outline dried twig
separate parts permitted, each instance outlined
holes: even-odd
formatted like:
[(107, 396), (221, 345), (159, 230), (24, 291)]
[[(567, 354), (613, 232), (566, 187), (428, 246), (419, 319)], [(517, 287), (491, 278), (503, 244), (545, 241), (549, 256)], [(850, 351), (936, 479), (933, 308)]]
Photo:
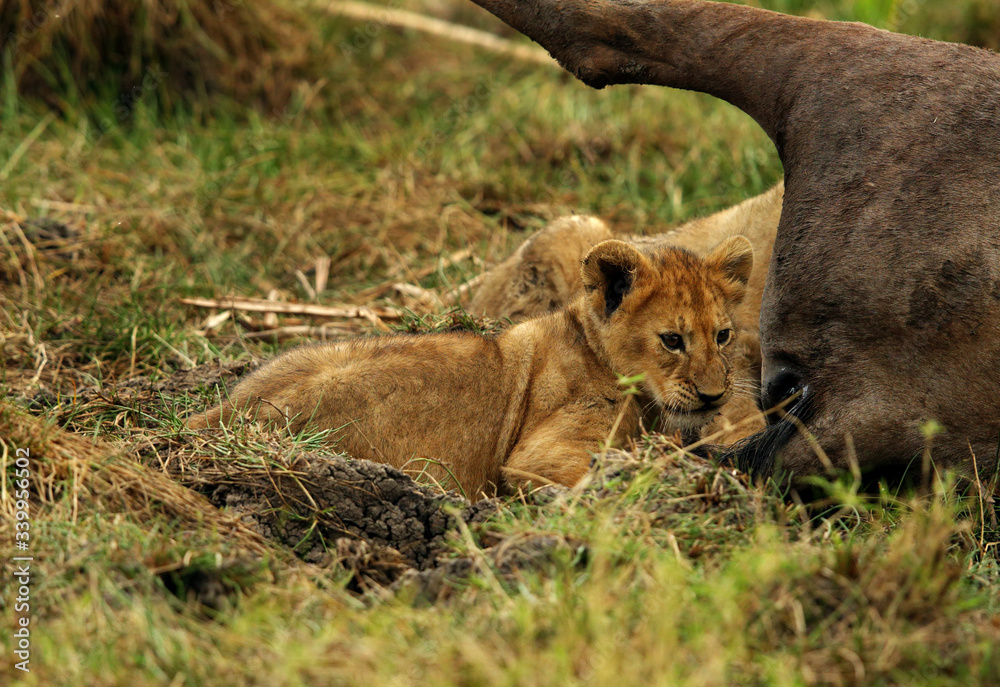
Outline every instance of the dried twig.
[(337, 14), (364, 21), (370, 21), (387, 25), (413, 29), (455, 41), (473, 45), (500, 54), (506, 55), (523, 61), (555, 67), (559, 66), (548, 52), (532, 45), (516, 43), (487, 32), (456, 24), (412, 12), (373, 5), (366, 3), (347, 0), (328, 3), (323, 9), (332, 14)]
[(309, 299), (313, 301), (317, 300), (318, 296), (317, 292), (309, 282), (305, 274), (300, 270), (296, 270), (294, 275), (306, 292)]
[(202, 333), (203, 335), (216, 328), (230, 319), (232, 315), (232, 310), (225, 310), (208, 317), (203, 323), (202, 328)]
[(321, 256), (316, 258), (315, 265), (315, 291), (319, 294), (323, 293), (326, 289), (329, 277), (331, 266), (331, 259), (327, 256)]
[(341, 305), (335, 306), (328, 306), (291, 302), (278, 302), (260, 299), (240, 297), (229, 297), (220, 299), (198, 298), (183, 298), (179, 301), (186, 305), (203, 308), (230, 309), (240, 311), (299, 315), (315, 317), (358, 319), (365, 319), (371, 321), (387, 320), (394, 321), (403, 318), (403, 311), (392, 308)]
[[(265, 328), (274, 328), (279, 326), (277, 313), (270, 311), (266, 311), (262, 319), (262, 323)], [(275, 289), (271, 289), (267, 296), (267, 301), (279, 302), (279, 292)]]
[(100, 208), (96, 205), (59, 201), (37, 198), (31, 198), (30, 203), (34, 206), (46, 209), (57, 210), (63, 212), (72, 212), (86, 214), (99, 212)]

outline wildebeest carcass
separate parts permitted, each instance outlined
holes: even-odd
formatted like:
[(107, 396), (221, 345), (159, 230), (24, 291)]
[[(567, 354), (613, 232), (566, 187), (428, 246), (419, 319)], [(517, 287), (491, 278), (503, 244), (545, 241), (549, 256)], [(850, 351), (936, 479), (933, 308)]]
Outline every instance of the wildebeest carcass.
[(784, 166), (786, 192), (761, 308), (762, 406), (786, 405), (779, 421), (739, 449), (737, 459), (744, 468), (767, 475), (778, 465), (799, 475), (819, 472), (826, 459), (845, 469), (856, 454), (862, 470), (901, 472), (926, 449), (925, 423), (934, 419), (943, 429), (933, 442), (936, 465), (992, 473), (996, 468), (1000, 430), (1000, 56), (990, 51), (891, 33), (860, 24), (805, 19), (731, 4), (689, 0), (473, 0), (547, 49), (564, 67), (593, 88), (622, 83), (653, 84), (705, 92), (728, 101), (751, 115), (774, 141)]

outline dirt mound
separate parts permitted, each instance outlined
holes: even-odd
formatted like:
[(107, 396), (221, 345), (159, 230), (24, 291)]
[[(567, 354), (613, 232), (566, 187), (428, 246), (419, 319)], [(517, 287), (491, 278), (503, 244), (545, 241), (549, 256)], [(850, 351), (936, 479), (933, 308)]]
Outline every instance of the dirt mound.
[[(263, 541), (309, 565), (339, 567), (348, 574), (347, 588), (359, 593), (396, 591), (433, 602), (446, 599), (474, 573), (505, 585), (528, 571), (542, 570), (557, 559), (585, 563), (587, 547), (555, 532), (509, 532), (496, 523), (512, 504), (496, 498), (472, 503), (454, 493), (418, 483), (394, 468), (335, 454), (321, 444), (305, 444), (249, 425), (236, 429), (156, 433), (143, 429), (141, 420), (121, 433), (126, 449), (114, 449), (53, 428), (43, 432), (44, 422), (7, 406), (2, 411), (16, 446), (45, 435), (53, 438), (31, 454), (44, 463), (50, 497), (71, 486), (52, 486), (82, 476), (87, 491), (95, 501), (114, 497), (121, 512), (141, 512), (153, 508), (170, 513), (197, 511), (188, 517), (200, 527), (238, 527), (260, 545)], [(644, 516), (647, 526), (673, 532), (682, 523), (710, 516), (722, 530), (735, 536), (747, 527), (760, 497), (752, 493), (744, 476), (677, 450), (667, 437), (652, 437), (629, 451), (611, 451), (597, 460), (589, 477), (574, 490), (550, 486), (519, 497), (515, 504), (543, 517), (567, 508), (589, 508), (624, 497), (637, 483), (645, 485), (639, 495), (628, 496), (633, 506), (614, 517)], [(86, 418), (122, 408), (133, 408), (137, 418), (153, 417), (179, 398), (211, 393), (218, 384), (230, 385), (254, 364), (245, 362), (216, 363), (178, 372), (158, 381), (138, 376), (115, 386), (81, 389), (70, 399), (40, 394), (31, 401), (35, 412), (47, 407), (50, 418), (78, 426)], [(712, 547), (726, 546), (726, 534), (702, 542), (700, 525), (680, 541), (671, 533), (665, 540), (681, 554), (695, 558)], [(190, 587), (198, 581), (181, 568), (170, 573)], [(456, 543), (461, 541), (469, 554), (455, 555)]]
[(316, 563), (328, 562), (331, 554), (330, 544), (345, 536), (362, 539), (378, 547), (395, 549), (407, 565), (421, 569), (432, 565), (447, 532), (455, 528), (455, 517), (467, 519), (468, 503), (461, 499), (417, 484), (396, 469), (380, 464), (327, 456), (299, 454), (288, 457), (287, 465), (245, 469), (239, 475), (229, 471), (218, 471), (208, 464), (201, 470), (199, 490), (205, 492), (212, 503), (240, 516), (245, 523), (269, 539), (290, 548), (305, 561)]

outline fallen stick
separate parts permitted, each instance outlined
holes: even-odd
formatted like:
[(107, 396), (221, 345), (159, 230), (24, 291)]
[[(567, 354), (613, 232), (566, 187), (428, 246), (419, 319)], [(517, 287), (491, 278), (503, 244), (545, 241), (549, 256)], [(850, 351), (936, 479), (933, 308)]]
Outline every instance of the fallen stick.
[(363, 306), (326, 306), (302, 303), (272, 301), (241, 297), (232, 297), (219, 299), (199, 298), (181, 298), (180, 302), (193, 307), (227, 309), (254, 312), (301, 315), (318, 317), (377, 320), (400, 320), (403, 315), (402, 311), (389, 308), (374, 308)]
[(66, 212), (85, 213), (97, 213), (102, 209), (97, 206), (92, 204), (85, 204), (59, 201), (37, 198), (32, 198), (30, 201), (33, 206), (45, 209), (51, 209)]
[(417, 30), (454, 41), (476, 46), (492, 52), (509, 56), (522, 61), (558, 67), (548, 52), (532, 45), (520, 44), (501, 38), (490, 33), (412, 12), (348, 0), (329, 3), (321, 8), (329, 13), (341, 15), (364, 21)]

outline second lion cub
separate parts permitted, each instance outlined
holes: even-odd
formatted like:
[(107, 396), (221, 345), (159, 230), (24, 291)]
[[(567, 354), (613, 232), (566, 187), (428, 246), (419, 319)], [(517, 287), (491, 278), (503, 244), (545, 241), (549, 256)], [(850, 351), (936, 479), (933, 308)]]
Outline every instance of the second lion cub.
[[(517, 325), (495, 338), (460, 333), (382, 337), (294, 348), (245, 378), (222, 405), (188, 419), (188, 427), (199, 428), (227, 423), (239, 412), (250, 411), (258, 420), (298, 429), (332, 430), (331, 441), (351, 456), (390, 464), (412, 473), (425, 472), (476, 499), (534, 479), (572, 486), (588, 472), (591, 452), (639, 433), (644, 410), (655, 409), (665, 430), (696, 430), (709, 422), (733, 393), (734, 308), (742, 301), (753, 263), (753, 250), (747, 238), (732, 237), (702, 259), (677, 248), (655, 248), (645, 252), (619, 240), (606, 240), (590, 250), (582, 264), (583, 294), (564, 309)], [(639, 394), (627, 394), (619, 378), (640, 376)]]

